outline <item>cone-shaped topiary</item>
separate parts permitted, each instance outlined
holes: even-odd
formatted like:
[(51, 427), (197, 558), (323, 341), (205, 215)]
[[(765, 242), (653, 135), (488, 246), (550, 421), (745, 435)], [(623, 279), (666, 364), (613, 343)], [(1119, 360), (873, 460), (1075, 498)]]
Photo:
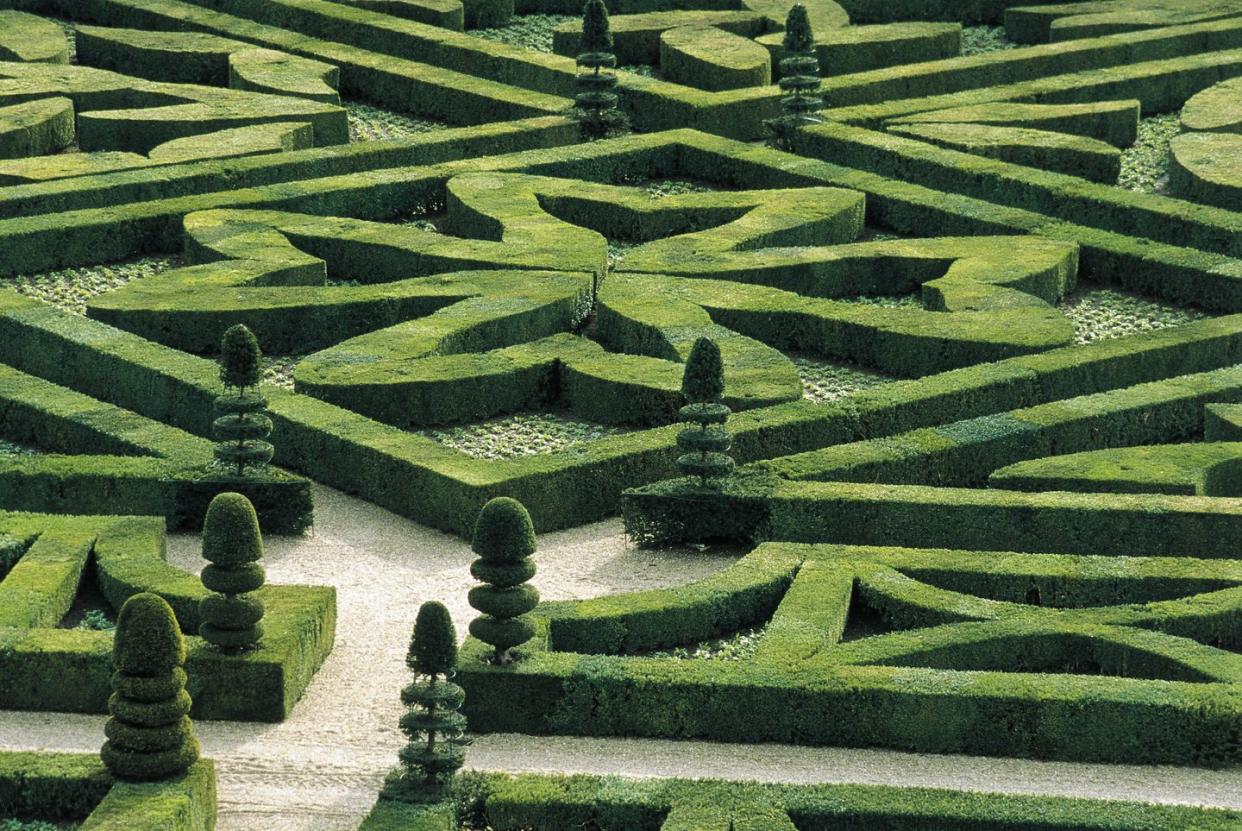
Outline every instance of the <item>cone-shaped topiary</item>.
[(183, 667), (186, 655), (183, 638), (171, 607), (159, 595), (140, 593), (130, 597), (122, 606), (117, 620), (113, 652), (112, 694), (108, 703), (111, 716), (105, 726), (106, 741), (101, 750), (102, 761), (116, 779), (147, 781), (171, 778), (184, 772), (199, 758), (200, 748), (188, 716), (192, 701), (185, 689), (186, 677)]
[(783, 44), (785, 55), (780, 61), (781, 117), (765, 122), (772, 134), (771, 145), (788, 150), (793, 133), (803, 125), (822, 121), (817, 114), (824, 104), (818, 93), (820, 86), (820, 67), (810, 22), (805, 6), (796, 3), (787, 14)]
[(213, 452), (218, 463), (234, 467), (237, 476), (245, 475), (246, 469), (261, 467), (272, 460), (273, 446), (266, 440), (271, 433), (272, 423), (266, 413), (267, 401), (258, 391), (261, 375), (261, 353), (256, 337), (246, 326), (239, 324), (231, 327), (225, 332), (221, 342), (220, 377), (226, 392), (215, 399), (215, 417), (212, 427), (217, 442)]
[(607, 9), (603, 0), (586, 0), (583, 13), (583, 25), (577, 62), (579, 70), (576, 81), (578, 89), (575, 99), (575, 114), (579, 118), (583, 138), (596, 139), (622, 132), (628, 127), (627, 118), (617, 109), (618, 97), (615, 91), (618, 80), (615, 72), (605, 71), (615, 68), (616, 60)]
[(471, 574), (485, 584), (471, 589), (468, 596), (470, 605), (484, 614), (472, 621), (469, 628), (472, 635), (495, 648), (493, 662), (502, 665), (512, 662), (511, 649), (530, 640), (534, 633), (534, 626), (526, 614), (538, 605), (539, 595), (536, 589), (526, 583), (535, 573), (536, 567), (530, 556), (536, 550), (535, 533), (528, 512), (520, 502), (507, 497), (491, 499), (483, 508), (475, 525), (472, 548), (480, 557), (471, 565)]
[(203, 557), (211, 563), (203, 569), (201, 576), (204, 587), (213, 592), (200, 601), (200, 635), (208, 642), (227, 652), (236, 652), (256, 645), (262, 637), (263, 602), (254, 592), (265, 584), (265, 570), (259, 561), (264, 551), (255, 509), (247, 498), (239, 493), (223, 493), (216, 496), (209, 505), (203, 528)]
[(383, 792), (387, 798), (410, 802), (434, 802), (446, 797), (454, 774), (462, 766), (469, 739), (465, 737), (466, 719), (459, 711), (464, 699), (464, 690), (450, 680), (455, 673), (457, 654), (456, 638), (449, 612), (442, 603), (428, 602), (420, 606), (406, 662), (417, 678), (402, 691), (402, 700), (409, 710), (401, 718), (399, 726), (410, 742), (398, 753), (403, 767), (388, 778)]
[(724, 390), (723, 363), (718, 346), (709, 338), (699, 338), (694, 345), (684, 371), (682, 389), (687, 404), (681, 408), (679, 415), (682, 421), (699, 425), (685, 428), (678, 434), (677, 445), (683, 453), (676, 462), (683, 475), (699, 477), (701, 486), (709, 485), (710, 480), (728, 475), (733, 469), (734, 461), (727, 453), (731, 446), (731, 438), (724, 427), (731, 410), (721, 402)]
[(226, 330), (221, 340), (220, 373), (220, 380), (226, 388), (237, 388), (242, 390), (258, 386), (261, 378), (261, 361), (262, 355), (257, 339), (248, 327), (238, 323)]

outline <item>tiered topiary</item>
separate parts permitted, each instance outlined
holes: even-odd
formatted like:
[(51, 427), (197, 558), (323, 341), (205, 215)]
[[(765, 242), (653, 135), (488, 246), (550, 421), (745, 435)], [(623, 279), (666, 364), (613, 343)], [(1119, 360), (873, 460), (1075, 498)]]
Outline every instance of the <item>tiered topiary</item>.
[(471, 574), (486, 584), (471, 589), (468, 598), (470, 605), (484, 614), (471, 622), (469, 629), (473, 636), (494, 647), (493, 663), (504, 665), (513, 662), (512, 649), (530, 640), (534, 633), (534, 625), (526, 614), (538, 604), (539, 592), (526, 582), (535, 574), (536, 567), (530, 556), (536, 549), (535, 532), (529, 515), (522, 503), (507, 497), (498, 497), (489, 501), (478, 515), (471, 548), (480, 556), (471, 566)]
[(587, 0), (583, 14), (583, 26), (578, 55), (576, 59), (578, 68), (577, 81), (578, 92), (575, 96), (575, 111), (580, 121), (583, 138), (596, 139), (623, 132), (629, 125), (624, 113), (617, 109), (618, 97), (615, 91), (618, 80), (615, 72), (600, 70), (610, 70), (616, 67), (613, 39), (610, 29), (608, 12), (603, 0)]
[(261, 468), (273, 458), (273, 446), (266, 440), (272, 432), (272, 422), (266, 414), (267, 400), (258, 391), (261, 378), (261, 352), (256, 337), (246, 326), (237, 323), (225, 332), (221, 342), (220, 377), (226, 392), (215, 400), (216, 417), (212, 426), (217, 442), (213, 452), (218, 463), (234, 467), (238, 476), (245, 475), (247, 468)]
[(204, 587), (213, 592), (202, 599), (199, 608), (201, 621), (199, 633), (206, 641), (227, 652), (236, 652), (255, 646), (263, 635), (264, 603), (254, 592), (265, 584), (265, 570), (261, 563), (263, 548), (256, 512), (248, 499), (239, 493), (223, 493), (216, 496), (209, 505), (203, 528), (203, 557), (211, 563), (203, 569), (201, 576)]
[(678, 434), (677, 445), (683, 453), (676, 462), (683, 475), (699, 477), (701, 485), (707, 486), (711, 480), (728, 475), (734, 467), (734, 461), (727, 453), (731, 446), (731, 437), (724, 427), (730, 413), (729, 407), (720, 402), (724, 391), (723, 364), (720, 351), (715, 342), (704, 337), (695, 342), (684, 370), (682, 391), (687, 403), (678, 413), (681, 421), (699, 425), (685, 428)]
[(793, 133), (804, 125), (823, 121), (817, 114), (824, 104), (818, 93), (820, 86), (820, 68), (809, 17), (803, 4), (795, 4), (787, 14), (783, 44), (785, 56), (780, 60), (781, 116), (765, 122), (772, 134), (771, 144), (782, 149), (789, 149)]
[(159, 595), (140, 593), (128, 598), (118, 614), (113, 651), (112, 695), (108, 703), (111, 716), (105, 726), (106, 741), (101, 750), (102, 761), (116, 779), (148, 781), (170, 778), (185, 772), (200, 756), (200, 747), (189, 718), (191, 699), (185, 689), (186, 675), (183, 666), (186, 655), (184, 641), (171, 607)]
[(464, 699), (464, 689), (451, 682), (457, 663), (456, 637), (450, 615), (443, 603), (427, 602), (420, 607), (406, 661), (407, 665), (418, 677), (402, 691), (402, 702), (410, 709), (401, 717), (400, 728), (410, 741), (398, 754), (404, 768), (388, 777), (383, 794), (388, 798), (408, 802), (434, 802), (446, 797), (455, 772), (463, 765), (469, 739), (465, 737), (466, 719), (459, 711)]

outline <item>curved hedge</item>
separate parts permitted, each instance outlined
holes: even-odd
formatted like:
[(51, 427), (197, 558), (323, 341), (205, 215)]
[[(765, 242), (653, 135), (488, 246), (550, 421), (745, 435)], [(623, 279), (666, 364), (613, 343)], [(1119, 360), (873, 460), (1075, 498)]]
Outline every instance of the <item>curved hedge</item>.
[(172, 606), (189, 647), (186, 668), (194, 718), (279, 721), (286, 717), (333, 646), (336, 613), (335, 590), (322, 586), (267, 586), (259, 593), (266, 607), (265, 634), (261, 647), (242, 657), (225, 656), (195, 636), (201, 624), (199, 602), (208, 594), (197, 576), (175, 568), (164, 561), (164, 528), (161, 520), (135, 517), (78, 517), (0, 512), (0, 530), (19, 538), (39, 537), (0, 586), (4, 612), (0, 619), (0, 673), (14, 682), (0, 689), (0, 706), (8, 709), (103, 713), (110, 690), (112, 633), (55, 628), (76, 597), (84, 568), (93, 563), (94, 578), (108, 603), (119, 609), (128, 598), (143, 591), (157, 594)]
[[(1228, 765), (1238, 760), (1230, 726), (1242, 712), (1242, 662), (1232, 650), (1242, 641), (1235, 608), (1242, 599), (1242, 575), (1235, 560), (1208, 561), (1169, 557), (1111, 557), (771, 543), (759, 547), (732, 568), (687, 587), (543, 605), (534, 612), (542, 627), (522, 661), (510, 668), (487, 667), (481, 660), (483, 644), (468, 640), (459, 663), (459, 681), (467, 691), (466, 712), (474, 731), (618, 735), (891, 747), (914, 751), (1028, 756), (1086, 761)], [(645, 651), (723, 635), (763, 623), (757, 653), (737, 661), (633, 656)], [(881, 622), (846, 637), (842, 635), (865, 610)]]

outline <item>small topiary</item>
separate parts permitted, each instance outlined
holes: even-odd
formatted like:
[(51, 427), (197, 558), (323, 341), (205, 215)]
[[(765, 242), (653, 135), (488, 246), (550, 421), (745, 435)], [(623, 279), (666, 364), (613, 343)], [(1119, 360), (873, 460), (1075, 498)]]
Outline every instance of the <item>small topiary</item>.
[(824, 104), (818, 94), (820, 86), (820, 65), (809, 18), (804, 4), (795, 4), (787, 14), (783, 44), (785, 55), (780, 61), (781, 117), (765, 122), (772, 135), (770, 144), (781, 149), (789, 149), (794, 131), (807, 124), (818, 123), (822, 120), (817, 114)]
[(234, 467), (237, 476), (243, 476), (248, 468), (261, 468), (273, 458), (273, 446), (266, 440), (272, 432), (272, 420), (266, 415), (267, 401), (258, 391), (261, 378), (261, 352), (256, 337), (246, 326), (237, 323), (225, 332), (221, 342), (220, 375), (226, 393), (214, 399), (216, 416), (212, 425), (216, 443), (213, 453), (218, 463)]
[(680, 421), (699, 425), (682, 429), (677, 438), (678, 447), (683, 453), (676, 462), (683, 475), (699, 477), (701, 486), (707, 486), (711, 480), (728, 475), (734, 467), (734, 461), (727, 453), (731, 446), (731, 437), (724, 427), (731, 410), (721, 402), (724, 390), (723, 365), (720, 351), (715, 342), (707, 338), (699, 338), (694, 345), (684, 370), (682, 391), (687, 403), (679, 412)]
[(264, 551), (255, 509), (247, 498), (239, 493), (223, 493), (216, 496), (209, 505), (203, 528), (203, 557), (211, 563), (202, 570), (201, 577), (204, 587), (213, 592), (202, 599), (199, 608), (201, 621), (199, 633), (206, 641), (227, 652), (236, 652), (255, 646), (262, 637), (263, 602), (254, 592), (265, 584), (265, 570), (259, 561)]
[(402, 690), (402, 701), (409, 708), (398, 724), (410, 742), (398, 753), (403, 767), (386, 781), (383, 794), (388, 798), (408, 802), (435, 802), (447, 797), (454, 776), (464, 763), (465, 747), (470, 741), (465, 736), (466, 720), (459, 710), (465, 698), (461, 687), (451, 682), (457, 662), (456, 638), (450, 614), (442, 603), (428, 601), (420, 607), (406, 661), (407, 665), (416, 675), (416, 680)]
[(534, 633), (534, 625), (526, 614), (538, 604), (539, 592), (526, 582), (535, 574), (536, 568), (530, 556), (536, 549), (535, 532), (529, 515), (522, 503), (507, 497), (498, 497), (489, 501), (478, 515), (471, 548), (480, 556), (471, 566), (471, 574), (485, 584), (471, 589), (468, 596), (469, 605), (484, 614), (472, 621), (469, 628), (471, 635), (494, 647), (493, 663), (503, 665), (513, 662), (512, 649), (530, 640)]
[(618, 81), (616, 73), (600, 69), (615, 69), (616, 61), (607, 8), (603, 0), (587, 0), (583, 12), (583, 24), (579, 53), (576, 60), (579, 70), (576, 80), (578, 91), (575, 97), (574, 113), (579, 119), (583, 137), (588, 140), (602, 138), (624, 132), (629, 126), (624, 113), (617, 109), (618, 97), (615, 91)]
[(140, 593), (128, 598), (118, 614), (113, 651), (112, 695), (108, 703), (111, 716), (105, 726), (106, 741), (101, 750), (102, 761), (116, 779), (147, 781), (171, 778), (184, 772), (199, 758), (200, 748), (189, 717), (191, 698), (185, 689), (186, 677), (183, 667), (186, 655), (184, 641), (172, 609), (161, 597), (148, 593)]

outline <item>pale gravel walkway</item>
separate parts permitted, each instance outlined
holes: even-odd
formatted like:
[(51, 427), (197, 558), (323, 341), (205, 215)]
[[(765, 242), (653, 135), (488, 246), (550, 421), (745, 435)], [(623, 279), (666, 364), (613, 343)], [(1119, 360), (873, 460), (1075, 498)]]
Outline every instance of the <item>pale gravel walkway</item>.
[[(336, 585), (339, 608), (336, 648), (289, 719), (278, 725), (199, 721), (196, 726), (208, 755), (217, 760), (219, 780), (220, 831), (353, 831), (369, 808), (403, 738), (394, 727), (401, 710), (397, 692), (409, 678), (403, 659), (417, 603), (433, 598), (447, 602), (461, 630), (472, 613), (465, 602), (471, 552), (466, 544), (334, 491), (317, 488), (317, 533), (302, 539), (268, 538), (266, 562), (271, 582)], [(717, 777), (789, 782), (891, 783), (1003, 792), (1088, 796), (1242, 808), (1242, 769), (1228, 771), (1087, 765), (777, 745), (737, 746), (698, 742), (493, 735), (477, 737), (469, 758), (470, 766), (488, 770), (612, 773), (623, 775)], [(614, 521), (541, 536), (536, 583), (548, 599), (580, 597), (680, 583), (701, 577), (732, 562), (733, 556), (682, 552), (654, 553), (627, 548), (618, 523)], [(102, 739), (103, 716), (2, 712), (0, 716), (0, 748), (96, 751)], [(176, 536), (169, 541), (170, 561), (195, 572), (201, 567), (196, 536)]]

